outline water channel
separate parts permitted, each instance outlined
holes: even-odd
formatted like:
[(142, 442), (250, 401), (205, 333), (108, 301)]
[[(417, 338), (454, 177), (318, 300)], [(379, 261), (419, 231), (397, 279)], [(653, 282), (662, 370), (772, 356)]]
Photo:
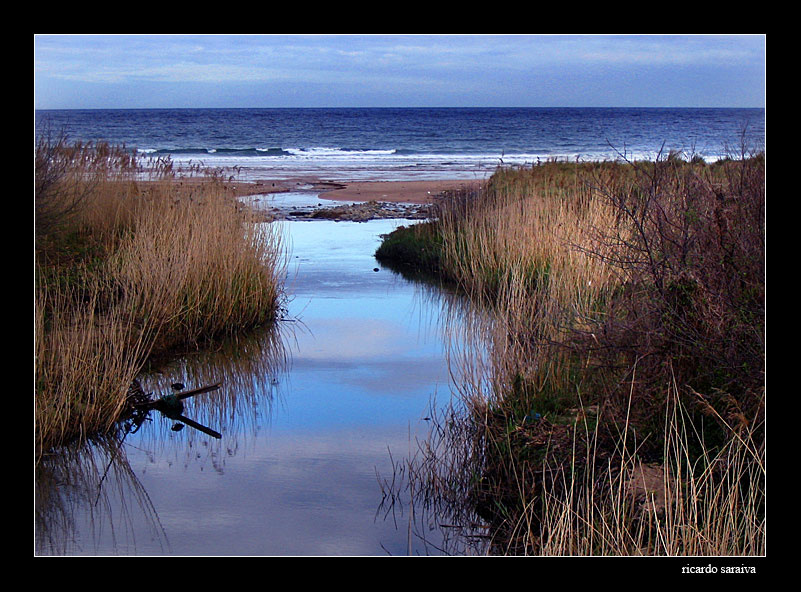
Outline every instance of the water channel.
[[(36, 553), (44, 555), (107, 555), (324, 556), (429, 555), (443, 553), (442, 534), (413, 527), (413, 509), (398, 507), (387, 511), (383, 482), (391, 480), (398, 459), (413, 453), (430, 429), (432, 406), (447, 405), (452, 397), (443, 304), (439, 289), (408, 280), (378, 264), (373, 255), (382, 235), (409, 221), (396, 219), (364, 222), (282, 221), (287, 249), (287, 319), (275, 330), (241, 338), (214, 351), (187, 357), (142, 382), (146, 392), (167, 393), (176, 380), (192, 388), (221, 381), (220, 390), (188, 399), (186, 415), (222, 433), (220, 440), (179, 424), (155, 413), (136, 432), (127, 434), (121, 446), (96, 446), (53, 464), (39, 480), (41, 514)], [(310, 196), (289, 195), (282, 197), (294, 207)]]

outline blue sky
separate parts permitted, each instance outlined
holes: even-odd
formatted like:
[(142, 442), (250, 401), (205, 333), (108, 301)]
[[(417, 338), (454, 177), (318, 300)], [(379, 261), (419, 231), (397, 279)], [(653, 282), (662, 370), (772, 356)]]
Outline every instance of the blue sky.
[(765, 107), (765, 35), (618, 35), (200, 35), (35, 35), (34, 40), (34, 108), (293, 107), (422, 107), (426, 106), (641, 107)]

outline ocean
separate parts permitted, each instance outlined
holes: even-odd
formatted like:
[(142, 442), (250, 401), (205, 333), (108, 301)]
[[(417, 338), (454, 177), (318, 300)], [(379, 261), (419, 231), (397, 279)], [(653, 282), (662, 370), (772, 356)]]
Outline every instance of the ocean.
[(177, 167), (197, 165), (234, 171), (240, 180), (310, 177), (341, 181), (487, 178), (499, 165), (525, 166), (549, 159), (578, 160), (652, 159), (671, 150), (700, 156), (708, 162), (739, 153), (744, 139), (747, 150), (765, 149), (765, 109), (675, 108), (336, 108), (316, 109), (262, 108), (256, 109), (39, 110), (35, 112), (36, 129), (62, 130), (70, 141), (104, 141), (129, 148), (146, 159), (169, 157)]

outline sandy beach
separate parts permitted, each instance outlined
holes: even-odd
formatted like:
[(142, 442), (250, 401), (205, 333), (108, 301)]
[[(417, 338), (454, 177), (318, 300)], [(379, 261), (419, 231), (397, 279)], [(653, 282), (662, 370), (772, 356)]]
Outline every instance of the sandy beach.
[(381, 201), (401, 203), (426, 204), (431, 203), (436, 195), (445, 191), (474, 188), (479, 187), (480, 181), (476, 180), (425, 180), (421, 181), (379, 181), (346, 183), (344, 187), (321, 193), (320, 197), (324, 199), (347, 201)]
[(265, 193), (278, 193), (290, 191), (318, 191), (321, 199), (352, 202), (359, 201), (372, 201), (417, 204), (431, 204), (436, 195), (445, 191), (474, 188), (480, 186), (481, 180), (432, 180), (335, 182), (318, 179), (301, 178), (297, 179), (261, 180), (252, 182), (234, 183), (238, 195), (251, 195)]

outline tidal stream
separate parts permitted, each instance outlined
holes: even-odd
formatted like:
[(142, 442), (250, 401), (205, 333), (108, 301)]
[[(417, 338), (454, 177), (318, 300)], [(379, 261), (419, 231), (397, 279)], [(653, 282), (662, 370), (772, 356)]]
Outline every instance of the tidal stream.
[(220, 390), (187, 399), (186, 415), (222, 434), (219, 440), (153, 412), (137, 431), (126, 435), (121, 445), (97, 446), (53, 462), (38, 478), (37, 555), (52, 555), (321, 556), (429, 555), (442, 553), (437, 532), (422, 535), (411, 528), (412, 510), (382, 506), (386, 493), (381, 483), (391, 479), (396, 461), (413, 452), (429, 431), (432, 406), (449, 403), (451, 389), (439, 289), (409, 281), (378, 264), (373, 256), (382, 236), (407, 220), (340, 221), (283, 221), (288, 252), (286, 319), (265, 335), (248, 336), (213, 351), (179, 360), (160, 374), (143, 380), (144, 391), (167, 395), (173, 382), (185, 383), (187, 389), (221, 381)]

